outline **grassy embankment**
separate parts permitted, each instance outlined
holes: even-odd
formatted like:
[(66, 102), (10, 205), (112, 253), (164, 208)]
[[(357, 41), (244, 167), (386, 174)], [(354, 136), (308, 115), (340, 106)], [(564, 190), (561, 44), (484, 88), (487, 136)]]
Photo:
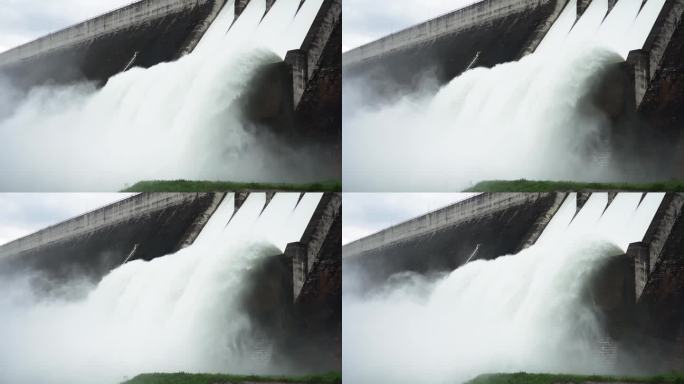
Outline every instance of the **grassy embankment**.
[(598, 383), (627, 383), (650, 384), (663, 383), (684, 384), (684, 374), (674, 373), (660, 375), (647, 377), (636, 377), (638, 376), (626, 377), (596, 376), (588, 376), (557, 374), (540, 374), (515, 373), (511, 374), (493, 374), (480, 376), (468, 382), (467, 384), (569, 384)]
[(684, 181), (669, 181), (653, 183), (635, 184), (637, 183), (589, 183), (562, 181), (528, 180), (523, 179), (521, 180), (494, 180), (481, 182), (466, 190), (466, 192), (550, 192), (559, 191), (563, 192), (576, 191), (633, 191), (637, 192), (658, 191), (665, 191), (680, 192), (684, 191)]
[(121, 384), (226, 384), (257, 383), (286, 383), (309, 384), (339, 384), (342, 382), (340, 373), (331, 373), (320, 375), (316, 375), (296, 377), (275, 377), (253, 376), (244, 376), (213, 374), (162, 373), (156, 373), (152, 374), (143, 374)]
[(327, 181), (318, 183), (298, 184), (258, 183), (247, 183), (203, 181), (173, 180), (175, 181), (143, 181), (125, 189), (121, 192), (209, 192), (232, 191), (272, 191), (295, 192), (337, 192), (341, 191), (341, 181)]

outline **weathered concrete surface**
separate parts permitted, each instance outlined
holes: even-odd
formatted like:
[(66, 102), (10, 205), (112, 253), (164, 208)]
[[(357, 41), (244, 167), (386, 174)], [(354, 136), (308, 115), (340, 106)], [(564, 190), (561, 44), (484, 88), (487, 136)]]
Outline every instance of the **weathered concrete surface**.
[[(314, 21), (311, 29), (299, 50), (289, 52), (285, 61), (292, 64), (293, 103), (295, 112), (296, 141), (309, 145), (314, 144), (327, 148), (331, 164), (341, 164), (342, 156), (342, 52), (342, 0), (325, 0)], [(341, 168), (337, 166), (331, 171), (341, 178)]]
[(556, 210), (564, 195), (541, 193), (526, 193), (520, 194), (499, 193), (480, 195), (398, 225), (344, 246), (343, 251), (344, 270), (353, 270), (362, 280), (359, 289), (382, 283), (391, 275), (406, 271), (425, 273), (450, 271), (462, 265), (472, 254), (474, 259), (491, 259), (501, 255), (514, 253), (525, 245), (534, 231), (539, 230), (551, 210)]
[(198, 22), (186, 40), (176, 58), (182, 57), (192, 52), (198, 44), (213, 22), (218, 16), (228, 0), (215, 0), (209, 14)]
[(515, 60), (534, 50), (561, 11), (567, 0), (485, 0), (480, 2), (409, 28), (345, 53), (343, 57), (345, 76), (364, 75), (369, 78), (378, 78), (378, 82), (390, 80), (402, 85), (414, 86), (426, 77), (434, 78), (440, 83), (444, 83), (457, 76), (477, 57), (476, 66), (491, 67), (500, 63)]
[(577, 0), (577, 6), (576, 4), (577, 12), (577, 19), (579, 20), (585, 11), (589, 6), (591, 4), (592, 0)]
[[(333, 273), (341, 272), (340, 266), (341, 256), (341, 193), (330, 193), (324, 195), (302, 237), (299, 242), (288, 244), (288, 249), (294, 249), (298, 251), (293, 253), (293, 293), (295, 301), (308, 300), (299, 296), (306, 296), (308, 292), (312, 290), (311, 286), (320, 283), (318, 274), (322, 272), (329, 267), (337, 265), (337, 271), (329, 271)], [(320, 291), (318, 288), (313, 290)]]
[(666, 196), (644, 238), (641, 243), (630, 246), (630, 256), (634, 257), (637, 303), (639, 325), (647, 341), (642, 343), (647, 344), (661, 357), (658, 362), (660, 370), (684, 369), (684, 305), (684, 217), (683, 213), (684, 201), (684, 194), (677, 193)]
[(134, 57), (133, 65), (146, 68), (165, 61), (171, 61), (192, 50), (224, 4), (226, 0), (143, 0), (93, 19), (60, 31), (0, 54), (0, 74), (6, 76), (17, 86), (23, 88), (45, 83), (67, 83), (82, 80), (87, 80), (103, 83), (110, 77), (125, 69)]
[(342, 218), (341, 193), (325, 193), (313, 215), (311, 220), (299, 242), (287, 244), (283, 259), (288, 261), (290, 266), (290, 301), (293, 305), (292, 337), (282, 342), (283, 350), (289, 356), (299, 356), (298, 360), (307, 361), (317, 367), (317, 371), (326, 370), (340, 370), (342, 362), (342, 327), (341, 323), (342, 309), (342, 273), (341, 252)]
[(236, 0), (234, 5), (235, 7), (235, 15), (236, 17), (240, 16), (249, 3), (251, 1), (249, 0)]
[(629, 52), (626, 62), (627, 62), (633, 75), (633, 82), (635, 97), (635, 106), (639, 106), (641, 103), (648, 88), (650, 81), (650, 59), (647, 51), (639, 49), (640, 50), (634, 50)]
[[(678, 0), (670, 0), (665, 3), (659, 15), (642, 48), (629, 53), (627, 61), (634, 67), (636, 102), (637, 108), (644, 102), (643, 110), (647, 111), (652, 108), (651, 104), (657, 104), (669, 101), (673, 96), (663, 93), (662, 86), (667, 86), (670, 81), (670, 72), (674, 69), (679, 69), (682, 47), (681, 39), (680, 22), (684, 8), (684, 1)], [(644, 99), (648, 92), (648, 97)]]
[(656, 265), (660, 262), (663, 256), (666, 243), (672, 239), (682, 236), (684, 233), (677, 233), (675, 229), (675, 225), (681, 214), (684, 203), (684, 195), (676, 194), (667, 194), (657, 211), (656, 214), (647, 231), (642, 242), (630, 244), (627, 253), (635, 258), (635, 270), (636, 300), (640, 299), (643, 290), (651, 278), (651, 273), (656, 269)]
[(682, 20), (684, 13), (684, 0), (667, 0), (643, 48), (643, 55), (647, 55), (648, 62), (642, 59), (643, 64), (638, 69), (637, 76), (646, 78), (637, 85), (637, 95), (643, 94), (638, 105), (639, 115), (648, 123), (649, 129), (643, 134), (653, 143), (652, 148), (645, 156), (662, 160), (659, 166), (665, 170), (667, 175), (674, 178), (684, 178), (684, 169), (681, 165), (684, 161), (684, 136), (682, 132), (684, 128), (684, 95), (681, 91), (684, 87), (684, 24)]
[(539, 237), (540, 237), (544, 230), (563, 203), (568, 196), (568, 193), (556, 193), (554, 196), (554, 200), (550, 207), (541, 215), (537, 219), (530, 228), (527, 235), (521, 244), (519, 248), (515, 251), (516, 253), (535, 244)]
[(133, 253), (131, 260), (138, 259), (150, 260), (176, 251), (192, 243), (216, 208), (223, 194), (203, 193), (171, 194), (164, 193), (140, 194), (45, 229), (0, 247), (0, 273), (12, 273), (17, 270), (43, 273), (48, 280), (57, 282), (77, 277), (84, 277), (96, 281), (112, 269), (120, 265)]
[(195, 240), (199, 235), (211, 217), (219, 207), (226, 195), (226, 193), (214, 193), (210, 204), (207, 209), (201, 212), (197, 216), (181, 239), (179, 249), (185, 248), (193, 244)]

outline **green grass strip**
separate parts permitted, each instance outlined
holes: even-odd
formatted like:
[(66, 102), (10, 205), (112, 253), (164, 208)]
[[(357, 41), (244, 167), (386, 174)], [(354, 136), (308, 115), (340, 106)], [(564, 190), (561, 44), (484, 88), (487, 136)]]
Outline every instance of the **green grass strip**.
[(634, 183), (592, 183), (561, 181), (531, 180), (520, 179), (522, 180), (494, 180), (481, 182), (466, 190), (466, 192), (554, 192), (559, 191), (563, 192), (574, 191), (624, 191), (647, 192), (651, 191), (672, 192), (680, 192), (684, 191), (684, 180), (640, 184)]
[(275, 376), (270, 377), (264, 376), (246, 376), (215, 374), (164, 373), (143, 374), (121, 384), (228, 384), (251, 383), (295, 383), (318, 384), (341, 384), (342, 380), (341, 373), (333, 373), (326, 374), (295, 377)]
[(341, 191), (341, 181), (328, 181), (316, 183), (301, 184), (269, 183), (246, 183), (211, 181), (201, 181), (175, 180), (173, 181), (143, 181), (125, 189), (121, 192), (211, 192), (234, 191), (272, 191), (295, 192), (337, 192)]
[(597, 383), (634, 383), (647, 384), (664, 383), (684, 384), (684, 375), (677, 373), (673, 373), (654, 376), (643, 377), (633, 376), (622, 377), (618, 376), (589, 376), (558, 374), (540, 374), (518, 373), (510, 374), (491, 374), (479, 376), (466, 384), (568, 384)]

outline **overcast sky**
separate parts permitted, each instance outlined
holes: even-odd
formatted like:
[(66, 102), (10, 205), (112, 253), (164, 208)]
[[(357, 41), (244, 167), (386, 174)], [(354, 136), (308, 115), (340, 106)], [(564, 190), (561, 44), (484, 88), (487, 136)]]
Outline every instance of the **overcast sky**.
[(474, 193), (429, 193), (425, 194), (419, 193), (343, 193), (343, 233), (342, 240), (345, 244), (418, 216), (454, 203), (475, 195)]
[(343, 0), (343, 52), (375, 40), (389, 34), (443, 14), (460, 8), (478, 1), (474, 0), (380, 0)]
[(106, 193), (93, 193), (81, 194), (74, 193), (58, 194), (2, 193), (0, 197), (0, 245), (35, 232), (46, 227), (74, 217), (130, 196), (132, 194)]
[(0, 53), (4, 51), (56, 31), (134, 2), (130, 0), (0, 0)]

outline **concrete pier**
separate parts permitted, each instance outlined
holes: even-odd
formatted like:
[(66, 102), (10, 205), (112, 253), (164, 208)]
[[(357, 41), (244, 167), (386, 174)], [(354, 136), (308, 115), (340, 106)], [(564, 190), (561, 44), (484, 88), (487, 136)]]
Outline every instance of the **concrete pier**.
[(284, 255), (292, 262), (293, 283), (292, 287), (295, 310), (299, 318), (299, 325), (309, 336), (314, 334), (319, 341), (318, 346), (302, 352), (318, 359), (324, 357), (322, 361), (334, 363), (327, 369), (340, 369), (342, 362), (342, 253), (341, 247), (342, 225), (342, 196), (338, 193), (325, 193), (311, 220), (299, 242), (288, 244)]
[(329, 193), (324, 195), (315, 212), (300, 241), (288, 244), (285, 251), (285, 256), (292, 259), (293, 267), (293, 296), (295, 301), (306, 300), (301, 297), (309, 295), (314, 291), (320, 293), (320, 290), (311, 287), (321, 278), (321, 274), (336, 274), (341, 280), (341, 221), (342, 217), (341, 194), (337, 193)]
[(684, 193), (668, 193), (661, 204), (643, 240), (634, 244), (630, 244), (627, 255), (633, 259), (636, 309), (637, 322), (639, 331), (643, 333), (640, 343), (646, 345), (653, 350), (653, 355), (661, 356), (657, 368), (662, 371), (681, 370), (684, 366), (681, 338), (684, 325), (684, 257)]

